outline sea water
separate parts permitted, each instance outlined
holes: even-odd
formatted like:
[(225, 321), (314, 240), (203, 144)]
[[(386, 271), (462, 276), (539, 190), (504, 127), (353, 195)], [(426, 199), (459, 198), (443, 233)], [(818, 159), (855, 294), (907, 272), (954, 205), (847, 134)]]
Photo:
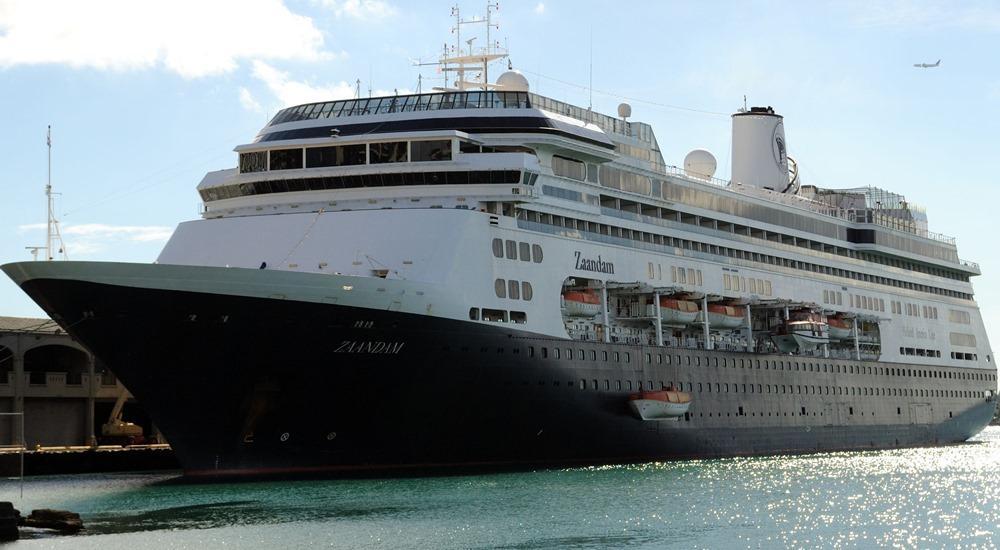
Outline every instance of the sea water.
[(15, 546), (113, 549), (156, 548), (414, 548), (632, 548), (917, 547), (995, 547), (1000, 545), (1000, 427), (989, 428), (969, 443), (936, 448), (691, 461), (461, 476), (383, 479), (184, 484), (173, 482), (178, 473), (115, 474), (27, 478), (22, 500), (15, 480), (0, 485), (0, 500), (11, 500), (24, 512), (44, 506), (80, 512), (87, 529), (75, 537), (32, 533)]

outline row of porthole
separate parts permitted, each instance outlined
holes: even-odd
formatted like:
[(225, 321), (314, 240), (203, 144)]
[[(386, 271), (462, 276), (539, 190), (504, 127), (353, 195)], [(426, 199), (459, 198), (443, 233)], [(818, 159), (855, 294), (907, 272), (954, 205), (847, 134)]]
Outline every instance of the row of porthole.
[(505, 281), (504, 279), (495, 279), (495, 293), (498, 298), (508, 298), (514, 300), (522, 299), (520, 300), (530, 301), (533, 297), (533, 289), (531, 283), (526, 281), (521, 282), (514, 280)]
[[(923, 397), (983, 398), (988, 397), (988, 391), (897, 388), (879, 388), (867, 387), (763, 384), (743, 383), (741, 392), (741, 384), (716, 382), (714, 392), (711, 381), (707, 383), (697, 382), (697, 393), (734, 393), (798, 395), (833, 395), (856, 396)], [(616, 380), (616, 391), (633, 391), (632, 380), (626, 380), (624, 388), (621, 380)], [(678, 390), (695, 392), (695, 382), (678, 382)], [(586, 379), (580, 379), (578, 385), (580, 390), (588, 389), (588, 385)], [(592, 379), (590, 386), (592, 390), (599, 390), (598, 379)], [(604, 391), (611, 391), (610, 380), (604, 379)], [(660, 381), (660, 390), (673, 386), (672, 380), (666, 384)], [(643, 390), (642, 381), (636, 381), (635, 391)], [(652, 380), (647, 380), (647, 390), (652, 390), (654, 386)], [(558, 386), (559, 382), (555, 380), (554, 385)]]
[[(709, 357), (694, 356), (693, 362), (691, 356), (686, 356), (686, 366), (707, 366), (740, 368), (761, 369), (763, 364), (763, 370), (801, 371), (846, 374), (862, 374), (892, 376), (944, 379), (956, 379), (986, 381), (996, 380), (996, 375), (989, 373), (971, 373), (938, 371), (889, 367), (876, 367), (865, 365), (846, 365), (777, 360), (744, 359)], [(629, 363), (631, 358), (630, 352), (602, 351), (602, 361), (624, 362)], [(574, 350), (566, 347), (564, 355), (559, 348), (553, 347), (552, 358), (574, 360)], [(655, 354), (657, 364), (672, 364), (671, 354)], [(586, 350), (578, 349), (576, 359), (587, 360)], [(541, 347), (539, 356), (544, 359), (549, 357), (548, 347)], [(645, 353), (646, 364), (653, 364), (654, 354)], [(674, 362), (678, 365), (684, 364), (681, 355), (674, 355)], [(597, 350), (590, 350), (590, 361), (597, 361)], [(529, 357), (535, 357), (535, 346), (528, 346)]]
[(517, 259), (526, 262), (542, 263), (543, 259), (543, 251), (541, 245), (511, 240), (505, 241), (499, 238), (492, 239), (492, 250), (494, 257), (498, 258)]

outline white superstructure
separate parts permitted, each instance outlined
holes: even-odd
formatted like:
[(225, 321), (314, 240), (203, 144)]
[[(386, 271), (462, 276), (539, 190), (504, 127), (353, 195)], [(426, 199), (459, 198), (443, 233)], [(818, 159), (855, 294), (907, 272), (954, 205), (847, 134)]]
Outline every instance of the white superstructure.
[[(486, 323), (518, 323), (521, 330), (556, 337), (772, 352), (777, 328), (796, 310), (848, 319), (857, 325), (850, 338), (800, 350), (803, 354), (993, 369), (993, 358), (969, 279), (980, 272), (976, 264), (959, 260), (954, 239), (927, 232), (924, 214), (897, 195), (869, 188), (840, 191), (797, 187), (797, 176), (789, 168), (782, 119), (772, 108), (755, 108), (733, 115), (733, 182), (714, 180), (714, 157), (703, 151), (690, 155), (683, 171), (665, 164), (650, 126), (607, 116), (530, 93), (519, 73), (504, 73), (485, 91), (449, 90), (427, 94), (336, 101), (293, 107), (280, 112), (251, 143), (238, 146), (239, 167), (208, 174), (198, 188), (205, 202), (203, 219), (182, 224), (157, 260), (162, 264), (244, 267), (335, 275), (375, 281), (376, 292), (355, 293), (352, 284), (325, 300)], [(723, 327), (703, 322), (675, 327), (655, 322), (654, 301), (664, 297), (693, 301), (701, 308), (734, 307), (743, 318)], [(561, 296), (572, 289), (600, 293), (605, 313), (588, 320), (565, 315)], [(293, 298), (297, 288), (275, 292)]]

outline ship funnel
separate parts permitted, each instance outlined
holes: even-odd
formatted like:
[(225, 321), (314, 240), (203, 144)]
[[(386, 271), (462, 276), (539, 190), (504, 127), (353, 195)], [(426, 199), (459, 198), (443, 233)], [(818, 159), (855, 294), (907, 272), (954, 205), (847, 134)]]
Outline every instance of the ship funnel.
[(742, 111), (732, 115), (732, 154), (731, 175), (732, 181), (745, 185), (771, 189), (782, 193), (789, 186), (789, 173), (787, 151), (783, 125), (783, 117), (775, 113), (772, 107), (753, 107), (748, 111)]

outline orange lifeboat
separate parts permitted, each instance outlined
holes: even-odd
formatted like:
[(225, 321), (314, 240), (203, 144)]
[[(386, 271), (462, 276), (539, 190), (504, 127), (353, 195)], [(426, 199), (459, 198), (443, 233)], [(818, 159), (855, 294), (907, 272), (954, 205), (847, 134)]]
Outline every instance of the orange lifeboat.
[[(708, 319), (710, 327), (719, 328), (738, 328), (744, 326), (746, 321), (744, 311), (740, 308), (730, 306), (715, 304), (708, 304)], [(699, 315), (697, 321), (702, 322), (704, 318)]]
[(660, 315), (662, 322), (671, 325), (688, 325), (695, 321), (698, 315), (699, 310), (696, 303), (689, 301), (660, 297)]
[(847, 340), (852, 338), (853, 328), (853, 324), (850, 320), (837, 316), (832, 316), (827, 319), (827, 323), (829, 327), (829, 336), (831, 340)]
[(584, 290), (582, 291), (565, 291), (562, 295), (562, 306), (566, 315), (577, 317), (593, 317), (601, 312), (601, 301), (599, 296), (594, 290)]
[(628, 402), (631, 410), (640, 420), (659, 420), (675, 418), (682, 416), (687, 412), (692, 400), (691, 394), (680, 391), (673, 387), (661, 390), (640, 391), (629, 395)]

